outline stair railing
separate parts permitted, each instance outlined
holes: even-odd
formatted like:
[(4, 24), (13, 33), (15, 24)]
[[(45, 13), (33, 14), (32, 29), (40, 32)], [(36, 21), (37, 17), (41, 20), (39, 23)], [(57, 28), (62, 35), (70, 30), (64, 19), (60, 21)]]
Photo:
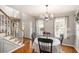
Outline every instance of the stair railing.
[[(0, 12), (2, 13), (0, 16), (0, 32), (2, 32), (6, 33), (6, 36), (11, 35), (15, 37), (16, 36), (15, 33), (16, 32), (15, 29), (15, 21), (16, 23), (15, 19), (17, 20), (17, 18), (15, 18), (9, 16), (1, 9), (0, 8)], [(5, 27), (5, 28), (4, 29), (4, 27)]]

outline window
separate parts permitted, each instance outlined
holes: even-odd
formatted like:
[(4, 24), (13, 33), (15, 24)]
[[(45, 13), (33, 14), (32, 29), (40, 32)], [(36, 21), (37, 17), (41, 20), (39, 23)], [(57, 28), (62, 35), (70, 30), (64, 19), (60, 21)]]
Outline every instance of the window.
[(43, 20), (36, 20), (36, 33), (39, 35), (43, 35), (44, 28), (44, 24)]
[(61, 34), (64, 34), (65, 38), (67, 35), (67, 17), (57, 17), (59, 18), (55, 18), (55, 23), (54, 21), (55, 26), (54, 24), (55, 33), (55, 37), (60, 37)]

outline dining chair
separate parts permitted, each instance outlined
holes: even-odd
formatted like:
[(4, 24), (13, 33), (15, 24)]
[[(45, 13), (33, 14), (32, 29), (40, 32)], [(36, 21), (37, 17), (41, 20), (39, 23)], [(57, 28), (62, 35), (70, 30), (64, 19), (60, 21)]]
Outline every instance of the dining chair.
[(36, 39), (36, 34), (34, 33), (33, 32), (31, 36), (32, 38), (32, 44), (33, 44), (35, 37)]
[(52, 48), (53, 40), (44, 38), (38, 38), (38, 41), (40, 53), (52, 53)]
[(64, 35), (62, 33), (60, 36), (60, 40), (61, 46), (64, 38)]
[[(34, 41), (34, 40), (36, 37), (36, 35), (34, 31), (31, 36), (32, 38), (32, 46)], [(35, 53), (35, 49), (32, 49), (32, 53)]]
[(50, 32), (43, 32), (43, 36), (51, 37), (50, 36)]

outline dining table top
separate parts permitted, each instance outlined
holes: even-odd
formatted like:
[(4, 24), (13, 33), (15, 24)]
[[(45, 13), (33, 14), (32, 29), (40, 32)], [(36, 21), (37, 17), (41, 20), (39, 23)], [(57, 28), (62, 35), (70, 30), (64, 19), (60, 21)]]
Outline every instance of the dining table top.
[(48, 39), (46, 38), (53, 40), (53, 44), (51, 45), (56, 46), (60, 45), (60, 40), (58, 38), (50, 37), (36, 37), (34, 41), (34, 43), (38, 44), (38, 38), (44, 38)]

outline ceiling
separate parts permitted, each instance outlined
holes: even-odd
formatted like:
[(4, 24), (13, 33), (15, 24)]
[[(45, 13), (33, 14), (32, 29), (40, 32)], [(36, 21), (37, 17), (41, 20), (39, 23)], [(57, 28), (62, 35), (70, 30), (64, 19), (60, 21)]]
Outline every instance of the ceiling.
[[(10, 7), (14, 8), (27, 14), (33, 16), (37, 16), (41, 14), (45, 13), (46, 9), (47, 8), (43, 5), (7, 5)], [(65, 13), (73, 11), (77, 11), (75, 10), (79, 9), (79, 5), (48, 5), (48, 12), (52, 14), (56, 14)]]

